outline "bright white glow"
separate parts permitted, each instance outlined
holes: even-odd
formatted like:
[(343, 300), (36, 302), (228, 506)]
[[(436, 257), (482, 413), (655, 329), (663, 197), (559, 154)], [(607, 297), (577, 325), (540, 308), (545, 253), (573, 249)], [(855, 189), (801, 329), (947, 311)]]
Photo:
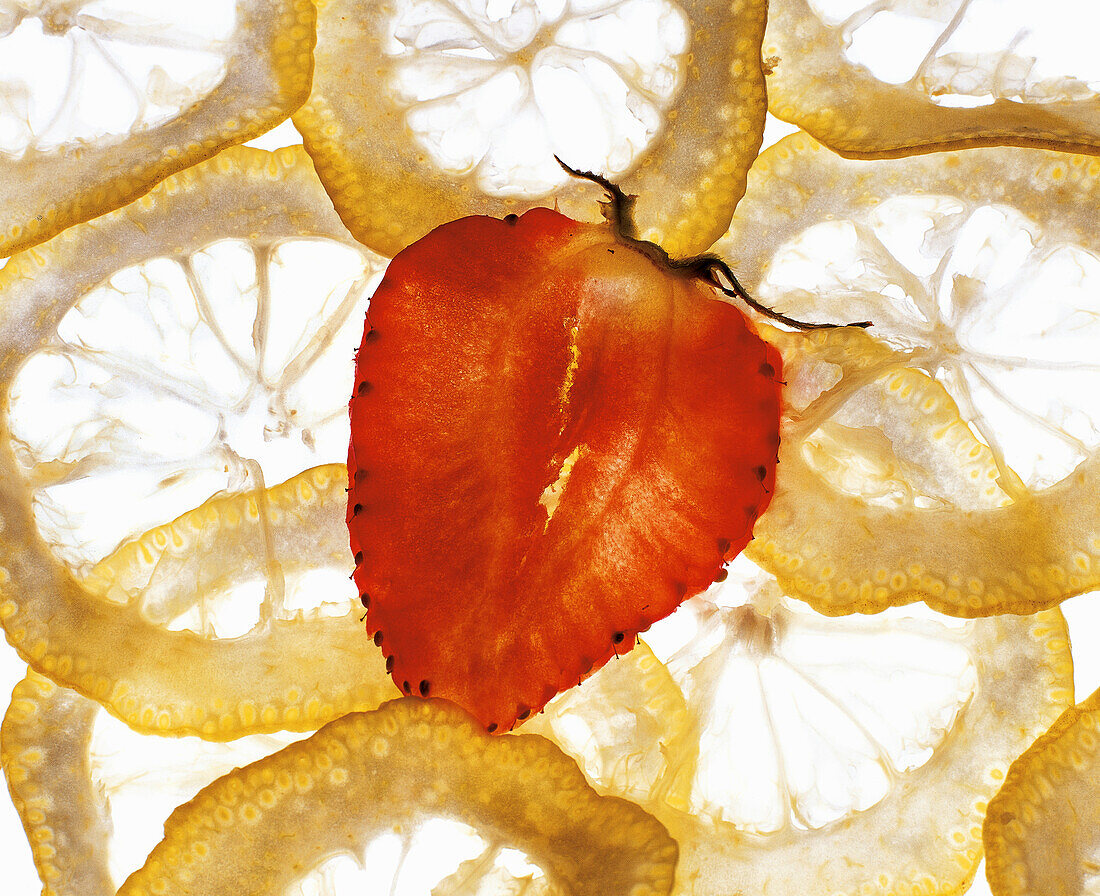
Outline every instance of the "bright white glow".
[(229, 0), (199, 0), (182, 4), (151, 4), (142, 0), (98, 0), (88, 3), (59, 2), (17, 3), (0, 2), (0, 151), (19, 157), (28, 149), (48, 151), (59, 145), (146, 130), (177, 116), (181, 110), (210, 93), (225, 76), (227, 43), (235, 28), (235, 4)]
[(613, 176), (623, 173), (654, 138), (682, 83), (689, 40), (687, 17), (671, 0), (632, 0), (596, 5), (549, 2), (485, 3), (481, 0), (402, 0), (394, 14), (394, 36), (385, 50), (395, 60), (389, 87), (406, 112), (406, 121), (415, 138), (442, 170), (458, 175), (474, 172), (480, 189), (497, 196), (541, 196), (563, 183), (566, 176), (552, 157), (556, 154), (578, 168), (605, 171)]
[(44, 474), (36, 491), (36, 520), (44, 536), (70, 564), (80, 569), (106, 555), (123, 540), (198, 506), (218, 491), (278, 484), (315, 465), (345, 461), (350, 433), (346, 410), (367, 302), (382, 274), (381, 260), (328, 240), (300, 240), (269, 247), (224, 240), (186, 258), (156, 259), (121, 271), (80, 300), (62, 319), (53, 342), (27, 359), (11, 388), (11, 426), (17, 449), (33, 482), (38, 470), (64, 468), (59, 475)]
[(943, 106), (972, 107), (987, 105), (998, 99), (1036, 103), (1095, 98), (1100, 86), (1100, 58), (1095, 51), (1095, 32), (1084, 23), (1094, 11), (1079, 0), (1053, 0), (1042, 5), (1042, 16), (1036, 16), (1036, 5), (1028, 0), (952, 0), (930, 3), (925, 0), (899, 0), (883, 5), (865, 0), (811, 0), (810, 5), (824, 23), (839, 30), (844, 38), (848, 61), (861, 65), (886, 84), (908, 85)]

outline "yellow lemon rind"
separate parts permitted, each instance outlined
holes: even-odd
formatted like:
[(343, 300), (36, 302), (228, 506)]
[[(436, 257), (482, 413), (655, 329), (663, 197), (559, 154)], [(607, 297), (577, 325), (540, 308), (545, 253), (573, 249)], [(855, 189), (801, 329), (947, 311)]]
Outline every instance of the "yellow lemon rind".
[[(284, 573), (313, 568), (349, 566), (344, 525), (346, 474), (343, 464), (311, 469), (260, 496), (250, 493), (218, 497), (175, 520), (121, 546), (116, 553), (98, 564), (84, 583), (74, 580), (46, 551), (26, 568), (49, 571), (53, 594), (11, 588), (19, 579), (14, 575), (2, 591), (8, 639), (36, 670), (96, 701), (134, 729), (157, 734), (189, 734), (220, 742), (252, 733), (311, 730), (348, 712), (372, 708), (397, 693), (378, 651), (363, 633), (355, 607), (338, 616), (308, 615), (268, 619), (243, 636), (229, 639), (208, 639), (187, 630), (172, 631), (150, 620), (139, 605), (142, 594), (156, 574), (155, 587), (172, 589), (175, 600), (198, 602), (211, 587), (263, 576), (266, 557), (248, 549), (264, 537), (273, 545)], [(266, 514), (260, 515), (257, 500), (266, 502)]]
[(99, 706), (31, 671), (16, 686), (0, 732), (0, 757), (11, 796), (30, 844), (33, 860), (43, 885), (42, 896), (111, 896), (115, 890), (102, 847), (111, 833), (109, 813), (101, 794), (91, 787), (88, 749), (92, 721)]
[(542, 737), (525, 735), (492, 738), (461, 710), (445, 701), (408, 698), (390, 702), (374, 712), (350, 715), (329, 724), (311, 737), (215, 781), (168, 818), (164, 839), (120, 889), (120, 896), (152, 896), (184, 890), (207, 893), (280, 892), (329, 856), (342, 853), (362, 854), (373, 837), (438, 816), (457, 820), (525, 852), (545, 873), (549, 883), (571, 893), (632, 896), (667, 894), (672, 884), (678, 848), (660, 825), (633, 803), (594, 794), (570, 759)]
[[(988, 801), (1000, 786), (1011, 761), (1073, 701), (1073, 669), (1065, 620), (1057, 609), (1031, 616), (1002, 616), (974, 620), (954, 636), (967, 645), (977, 672), (977, 686), (928, 762), (899, 775), (880, 802), (813, 830), (787, 826), (771, 834), (750, 833), (724, 820), (692, 811), (686, 799), (699, 754), (699, 734), (706, 722), (691, 702), (676, 715), (651, 715), (637, 700), (636, 688), (624, 689), (598, 672), (559, 706), (553, 705), (541, 729), (574, 757), (599, 793), (628, 794), (666, 826), (681, 847), (676, 896), (721, 896), (733, 892), (823, 896), (857, 892), (864, 896), (916, 896), (965, 893), (982, 859), (982, 822)], [(626, 730), (616, 739), (601, 733), (581, 744), (565, 734), (575, 720), (601, 716), (638, 731), (639, 743)], [(638, 760), (651, 742), (658, 743), (663, 763), (659, 769)], [(728, 786), (737, 789), (739, 779), (759, 773), (752, 768), (730, 768)], [(742, 729), (732, 720), (721, 720), (732, 738)]]
[(1086, 868), (1095, 880), (1095, 825), (1098, 803), (1097, 775), (1100, 764), (1100, 690), (1075, 707), (1067, 708), (1047, 732), (1038, 738), (1010, 767), (1003, 786), (990, 803), (984, 826), (987, 877), (994, 896), (1012, 896), (1037, 893), (1085, 893)]

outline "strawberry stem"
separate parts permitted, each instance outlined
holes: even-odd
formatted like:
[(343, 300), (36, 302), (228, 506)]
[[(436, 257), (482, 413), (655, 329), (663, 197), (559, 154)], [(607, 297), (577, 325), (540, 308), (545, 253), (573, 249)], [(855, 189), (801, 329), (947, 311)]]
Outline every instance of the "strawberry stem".
[(638, 238), (633, 213), (636, 196), (624, 193), (621, 188), (600, 174), (574, 169), (555, 155), (556, 162), (571, 176), (590, 181), (602, 187), (608, 195), (608, 200), (601, 203), (602, 212), (617, 239), (641, 252), (666, 269), (707, 282), (727, 296), (739, 299), (763, 316), (797, 330), (831, 329), (845, 327), (867, 328), (873, 325), (870, 320), (844, 324), (803, 322), (767, 307), (751, 296), (740, 283), (726, 262), (715, 255), (707, 253), (683, 259), (673, 259), (658, 244)]

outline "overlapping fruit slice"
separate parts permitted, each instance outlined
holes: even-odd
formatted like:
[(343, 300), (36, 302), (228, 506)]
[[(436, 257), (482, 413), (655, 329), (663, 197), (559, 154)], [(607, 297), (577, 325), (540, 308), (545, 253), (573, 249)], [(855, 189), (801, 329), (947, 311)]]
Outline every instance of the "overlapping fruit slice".
[(440, 224), (470, 214), (504, 215), (551, 203), (573, 218), (598, 221), (597, 192), (589, 185), (570, 180), (554, 160), (555, 154), (577, 169), (601, 172), (640, 198), (636, 209), (642, 237), (659, 243), (674, 256), (703, 252), (722, 232), (743, 189), (745, 173), (760, 144), (766, 103), (760, 53), (766, 3), (748, 0), (712, 5), (695, 0), (538, 0), (502, 4), (476, 0), (406, 0), (382, 5), (361, 0), (327, 0), (319, 4), (316, 68), (311, 98), (294, 119), (345, 224), (366, 245), (391, 256)]
[(593, 793), (572, 761), (541, 736), (492, 738), (458, 708), (442, 701), (392, 701), (375, 712), (351, 715), (331, 723), (308, 739), (219, 779), (174, 812), (165, 825), (165, 838), (119, 891), (122, 896), (182, 891), (208, 893), (332, 893), (340, 882), (361, 890), (398, 865), (390, 892), (431, 892), (438, 894), (493, 892), (643, 896), (671, 891), (678, 848), (661, 825), (634, 804)]
[(192, 737), (142, 737), (108, 715), (98, 704), (31, 671), (16, 687), (0, 733), (0, 756), (11, 795), (29, 839), (38, 873), (44, 885), (43, 896), (112, 896), (130, 873), (140, 867), (160, 838), (163, 821), (176, 806), (192, 798), (199, 789), (226, 772), (275, 751), (303, 735), (255, 735), (218, 745)]
[(692, 723), (684, 695), (673, 678), (645, 642), (639, 638), (634, 649), (606, 665), (583, 684), (560, 695), (523, 726), (524, 732), (541, 734), (560, 743), (581, 764), (586, 776), (599, 790), (622, 796), (643, 805), (653, 803), (658, 790), (662, 800), (679, 809), (688, 810), (690, 781), (686, 775), (673, 780), (665, 771), (669, 761), (667, 745), (683, 742)]
[(1072, 0), (1047, 4), (1037, 16), (1034, 4), (991, 0), (885, 0), (772, 0), (763, 51), (771, 66), (767, 84), (771, 113), (800, 126), (837, 151), (852, 157), (887, 157), (967, 146), (1015, 145), (1100, 153), (1100, 74), (1090, 28), (1081, 26), (1086, 9)]
[(111, 877), (103, 845), (112, 834), (109, 813), (102, 795), (89, 785), (91, 771), (86, 747), (97, 704), (32, 672), (15, 687), (0, 733), (0, 759), (12, 798), (26, 831), (36, 868), (44, 885), (43, 896), (63, 896), (80, 893), (96, 896), (114, 893), (117, 888)]
[(357, 365), (351, 412), (349, 526), (367, 624), (404, 693), (448, 697), (469, 710), (491, 731), (506, 731), (616, 654), (631, 649), (636, 634), (721, 576), (722, 562), (742, 551), (773, 489), (778, 433), (778, 356), (711, 287), (673, 272), (654, 255), (655, 247), (628, 243), (605, 226), (580, 224), (546, 208), (508, 219), (468, 217), (442, 227), (395, 257), (374, 296)]
[(1094, 222), (1100, 167), (1088, 157), (1025, 149), (977, 149), (891, 161), (863, 162), (840, 159), (804, 135), (794, 135), (761, 155), (730, 233), (715, 248), (742, 272), (746, 288), (763, 302), (795, 316), (874, 320), (873, 330), (773, 336), (785, 357), (786, 403), (776, 496), (756, 530), (751, 556), (778, 576), (786, 589), (825, 613), (869, 612), (921, 599), (943, 612), (963, 616), (1036, 611), (1100, 585), (1100, 369), (1094, 357), (1100, 326), (1100, 247)]
[(354, 708), (372, 708), (391, 691), (375, 651), (364, 648), (342, 519), (346, 505), (347, 396), (366, 303), (384, 263), (354, 242), (342, 227), (301, 148), (272, 154), (238, 147), (166, 181), (142, 200), (13, 258), (0, 274), (0, 377), (4, 398), (0, 429), (0, 613), (8, 638), (35, 669), (100, 701), (133, 726), (227, 739), (252, 730), (309, 729)]
[(872, 616), (824, 617), (782, 593), (775, 580), (742, 557), (732, 562), (728, 579), (652, 628), (647, 638), (664, 660), (663, 667), (649, 655), (639, 659), (642, 677), (610, 664), (575, 690), (559, 696), (533, 724), (573, 755), (599, 792), (628, 795), (664, 823), (681, 847), (675, 893), (708, 896), (742, 892), (797, 896), (840, 893), (881, 894), (964, 892), (981, 858), (981, 824), (987, 800), (996, 792), (1012, 759), (1073, 700), (1072, 667), (1065, 624), (1057, 609), (1030, 617), (1006, 616), (964, 621), (938, 615), (921, 606)]
[(154, 4), (139, 0), (0, 2), (0, 256), (43, 241), (72, 225), (117, 208), (137, 198), (167, 176), (268, 130), (300, 106), (309, 94), (316, 13), (310, 0), (202, 0), (185, 4)]
[(984, 826), (987, 877), (994, 896), (1012, 896), (1037, 893), (1090, 895), (1100, 887), (1100, 790), (1098, 786), (1100, 762), (1100, 690), (1080, 704), (1066, 710), (1051, 728), (1011, 765), (1001, 790), (991, 802)]

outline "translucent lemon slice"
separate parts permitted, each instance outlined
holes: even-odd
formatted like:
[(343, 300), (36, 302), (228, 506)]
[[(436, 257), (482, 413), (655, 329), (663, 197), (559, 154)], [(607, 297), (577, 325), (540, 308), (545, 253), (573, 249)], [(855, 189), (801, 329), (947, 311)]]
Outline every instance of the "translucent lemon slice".
[(43, 896), (84, 893), (90, 896), (102, 896), (116, 892), (102, 848), (111, 831), (110, 817), (103, 796), (89, 786), (90, 770), (86, 746), (93, 718), (99, 708), (97, 704), (32, 672), (16, 686), (0, 732), (0, 759), (14, 803), (29, 840), (35, 865), (44, 884)]
[(670, 893), (678, 848), (661, 825), (637, 806), (593, 793), (573, 762), (543, 737), (527, 735), (494, 739), (452, 703), (404, 698), (371, 713), (351, 715), (331, 723), (308, 739), (217, 780), (172, 814), (165, 825), (165, 838), (118, 892), (124, 896), (178, 892), (334, 893), (340, 883), (355, 885), (360, 893), (387, 876), (395, 878), (389, 892), (476, 893), (574, 894), (589, 893), (629, 896)]
[(690, 722), (684, 696), (672, 676), (642, 640), (628, 653), (606, 665), (590, 681), (560, 694), (540, 713), (525, 723), (522, 732), (540, 734), (557, 741), (582, 764), (586, 777), (599, 788), (646, 805), (658, 790), (666, 802), (687, 809), (686, 778), (671, 782), (666, 774), (669, 744), (683, 742)]
[(635, 211), (641, 237), (659, 242), (673, 255), (700, 253), (721, 234), (744, 188), (744, 174), (760, 146), (766, 104), (759, 52), (765, 13), (761, 0), (709, 5), (697, 0), (615, 0), (568, 3), (557, 0), (497, 4), (476, 0), (407, 0), (381, 5), (360, 0), (329, 0), (319, 3), (316, 66), (312, 96), (294, 120), (345, 223), (367, 245), (390, 256), (444, 222), (472, 214), (503, 216), (553, 202), (575, 220), (599, 220), (599, 191), (565, 175), (554, 154), (578, 169), (602, 172), (639, 197)]
[(1051, 728), (1011, 765), (1001, 791), (991, 800), (984, 827), (987, 877), (994, 896), (1008, 896), (1040, 893), (1089, 895), (1100, 890), (1100, 801), (1098, 797), (1098, 771), (1100, 764), (1100, 690), (1080, 704), (1066, 710)]
[(1100, 245), (1093, 222), (1100, 164), (1093, 158), (1035, 150), (994, 148), (873, 162), (841, 160), (805, 135), (794, 135), (761, 155), (730, 233), (714, 247), (743, 273), (744, 285), (761, 300), (797, 317), (874, 320), (873, 329), (811, 336), (772, 335), (784, 354), (787, 405), (775, 499), (756, 527), (749, 554), (779, 577), (785, 588), (826, 614), (869, 612), (922, 599), (941, 612), (962, 616), (1034, 612), (1100, 585), (1100, 370), (1094, 354), (1100, 331)]
[(68, 227), (127, 204), (167, 176), (267, 131), (299, 107), (309, 93), (315, 12), (310, 0), (202, 0), (185, 4), (154, 4), (133, 0), (47, 0), (31, 3), (0, 3), (0, 231), (0, 255), (6, 255), (48, 239)]
[(0, 273), (0, 381), (4, 397), (0, 428), (0, 615), (9, 639), (35, 669), (100, 701), (133, 726), (227, 739), (253, 730), (310, 729), (353, 708), (372, 708), (391, 691), (378, 655), (361, 633), (344, 523), (348, 429), (346, 408), (365, 305), (384, 264), (347, 236), (301, 148), (272, 154), (240, 147), (172, 178), (140, 201), (15, 257)]
[(105, 713), (100, 705), (31, 671), (16, 687), (0, 733), (0, 756), (15, 805), (29, 839), (38, 873), (44, 885), (43, 896), (112, 896), (127, 876), (139, 867), (159, 840), (163, 821), (175, 806), (193, 797), (201, 787), (235, 768), (274, 752), (302, 735), (254, 735), (224, 744), (214, 744), (191, 737), (171, 738), (142, 737)]
[[(576, 759), (600, 793), (628, 794), (665, 824), (681, 847), (676, 893), (706, 896), (743, 892), (809, 896), (840, 893), (881, 894), (952, 893), (965, 891), (981, 859), (981, 823), (987, 801), (1001, 784), (1010, 761), (1072, 700), (1072, 667), (1065, 623), (1057, 609), (1032, 617), (1007, 616), (965, 621), (937, 615), (925, 608), (830, 620), (782, 594), (774, 578), (739, 557), (724, 584), (690, 601), (646, 636), (664, 662), (663, 675), (650, 668), (649, 700), (639, 700), (639, 685), (622, 686), (615, 662), (548, 706), (546, 724), (554, 739)], [(675, 699), (663, 696), (670, 677), (683, 700), (680, 712), (667, 713)]]
[(1035, 146), (1094, 153), (1100, 151), (1100, 73), (1090, 29), (1081, 27), (1082, 6), (1072, 0), (1054, 0), (1037, 16), (1034, 5), (1020, 2), (896, 0), (781, 0), (771, 3), (763, 53), (771, 64), (767, 85), (771, 113), (800, 126), (837, 151), (852, 157), (889, 157), (965, 146), (1000, 145)]

